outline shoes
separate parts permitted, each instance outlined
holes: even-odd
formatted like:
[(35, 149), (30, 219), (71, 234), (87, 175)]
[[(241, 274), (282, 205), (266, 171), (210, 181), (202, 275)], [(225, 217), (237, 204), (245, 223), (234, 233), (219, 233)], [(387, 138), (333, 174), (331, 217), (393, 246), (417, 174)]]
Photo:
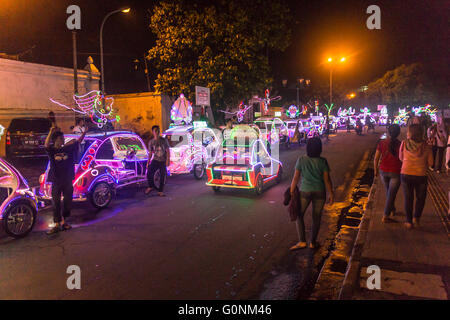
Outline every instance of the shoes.
[(290, 248), (291, 251), (296, 251), (294, 250), (302, 249), (307, 247), (307, 243), (305, 242), (298, 242), (298, 243)]
[(434, 171), (434, 168), (433, 167), (429, 167), (430, 172), (431, 171)]
[(65, 223), (60, 227), (61, 231), (66, 231), (71, 229), (73, 227), (67, 223)]
[(442, 172), (440, 170), (436, 170), (436, 173), (439, 174)]
[(57, 233), (62, 230), (61, 229), (61, 228), (59, 225), (54, 227), (45, 233), (48, 235), (52, 235)]
[(406, 221), (405, 226), (407, 229), (412, 229), (413, 228), (413, 224), (408, 222), (407, 223)]
[(419, 227), (420, 226), (420, 222), (418, 218), (413, 218), (413, 226), (415, 227)]
[(146, 195), (150, 194), (150, 193), (153, 189), (149, 187), (149, 188), (146, 189), (145, 192)]
[(385, 215), (382, 219), (382, 223), (395, 223), (398, 222), (394, 219), (390, 218), (386, 216)]

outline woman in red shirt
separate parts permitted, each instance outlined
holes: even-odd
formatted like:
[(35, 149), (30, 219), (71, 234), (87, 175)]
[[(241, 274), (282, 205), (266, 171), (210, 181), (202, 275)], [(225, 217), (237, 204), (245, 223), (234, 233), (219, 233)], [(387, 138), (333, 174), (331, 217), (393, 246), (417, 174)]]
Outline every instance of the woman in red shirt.
[(399, 150), (401, 143), (397, 138), (400, 133), (400, 125), (394, 124), (388, 127), (389, 139), (380, 141), (377, 147), (374, 160), (374, 166), (375, 176), (377, 176), (379, 171), (386, 190), (386, 202), (384, 211), (384, 215), (382, 219), (382, 223), (393, 222), (397, 222), (389, 217), (390, 214), (395, 215), (395, 201), (398, 190), (400, 186), (400, 174), (402, 163), (399, 159)]

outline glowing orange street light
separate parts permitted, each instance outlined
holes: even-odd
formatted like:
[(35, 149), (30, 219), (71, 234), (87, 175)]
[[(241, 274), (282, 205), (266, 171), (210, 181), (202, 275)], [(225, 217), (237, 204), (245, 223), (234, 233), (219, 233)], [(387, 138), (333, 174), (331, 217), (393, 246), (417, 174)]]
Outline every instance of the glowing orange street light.
[(342, 62), (343, 62), (347, 59), (344, 57), (343, 57), (339, 60)]
[[(333, 65), (335, 64), (331, 64), (330, 71), (330, 105), (332, 105), (332, 77)], [(344, 57), (342, 57), (338, 60), (342, 63), (346, 61), (346, 58)], [(330, 63), (334, 60), (332, 59), (334, 58), (330, 57), (327, 59), (328, 63)], [(352, 99), (354, 97), (353, 95)]]
[(328, 58), (328, 62), (332, 62), (332, 58), (330, 58), (332, 57)]

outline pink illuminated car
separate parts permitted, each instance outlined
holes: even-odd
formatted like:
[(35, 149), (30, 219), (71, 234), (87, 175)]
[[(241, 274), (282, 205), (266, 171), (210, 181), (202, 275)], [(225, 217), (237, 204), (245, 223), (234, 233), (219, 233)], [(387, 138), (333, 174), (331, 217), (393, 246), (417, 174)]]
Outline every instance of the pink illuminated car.
[(25, 237), (32, 229), (36, 221), (37, 207), (36, 197), (29, 187), (26, 180), (14, 167), (0, 157), (0, 221), (2, 224), (4, 231), (10, 236), (17, 238)]
[[(116, 190), (129, 185), (143, 183), (147, 181), (146, 175), (148, 156), (147, 148), (141, 138), (136, 133), (115, 131), (111, 132), (92, 134), (87, 134), (80, 146), (78, 155), (75, 166), (75, 178), (73, 182), (74, 191), (73, 195), (74, 201), (82, 201), (89, 200), (93, 206), (100, 209), (108, 206), (112, 199)], [(51, 183), (47, 181), (49, 167), (48, 165), (45, 173), (40, 176), (40, 199), (45, 200), (51, 200)], [(65, 135), (66, 143), (73, 139), (79, 138), (77, 135)]]

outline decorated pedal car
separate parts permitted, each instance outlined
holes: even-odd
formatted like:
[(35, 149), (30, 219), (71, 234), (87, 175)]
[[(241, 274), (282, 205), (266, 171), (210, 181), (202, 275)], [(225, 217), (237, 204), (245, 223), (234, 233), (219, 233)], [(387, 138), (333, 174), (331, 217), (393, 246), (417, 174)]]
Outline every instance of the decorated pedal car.
[(282, 167), (281, 162), (273, 158), (267, 148), (267, 141), (261, 139), (257, 130), (249, 125), (239, 125), (234, 127), (228, 139), (223, 141), (222, 145), (216, 157), (216, 161), (207, 166), (207, 186), (211, 186), (215, 192), (219, 191), (221, 187), (231, 188), (253, 189), (257, 195), (262, 193), (264, 186), (271, 181), (280, 182), (282, 178)]
[(192, 125), (173, 126), (164, 132), (163, 136), (168, 140), (170, 148), (170, 163), (168, 169), (168, 175), (179, 174), (183, 174), (192, 173), (196, 179), (200, 179), (204, 178), (206, 166), (213, 161), (220, 145), (220, 139), (213, 130), (207, 126), (206, 122), (200, 121), (194, 121)]
[[(110, 203), (117, 189), (133, 184), (144, 182), (146, 181), (146, 175), (148, 156), (148, 152), (142, 139), (136, 134), (131, 132), (117, 131), (94, 134), (87, 134), (80, 146), (78, 155), (75, 166), (75, 178), (73, 182), (74, 191), (73, 196), (74, 201), (84, 201), (89, 200), (93, 206), (100, 209), (107, 207)], [(45, 173), (40, 176), (40, 199), (45, 200), (51, 200), (51, 183), (47, 181), (49, 166), (48, 164)], [(73, 139), (77, 139), (78, 135), (65, 135), (65, 139), (66, 143)]]
[(260, 117), (255, 120), (254, 123), (261, 131), (263, 135), (263, 138), (267, 139), (271, 144), (280, 143), (280, 145), (283, 145), (288, 148), (290, 147), (290, 140), (289, 131), (286, 125), (280, 118), (274, 117)]
[(11, 165), (0, 157), (0, 221), (2, 222), (3, 230), (10, 236), (17, 238), (25, 237), (32, 229), (35, 223), (38, 206), (37, 205), (36, 197), (29, 187), (25, 178)]

